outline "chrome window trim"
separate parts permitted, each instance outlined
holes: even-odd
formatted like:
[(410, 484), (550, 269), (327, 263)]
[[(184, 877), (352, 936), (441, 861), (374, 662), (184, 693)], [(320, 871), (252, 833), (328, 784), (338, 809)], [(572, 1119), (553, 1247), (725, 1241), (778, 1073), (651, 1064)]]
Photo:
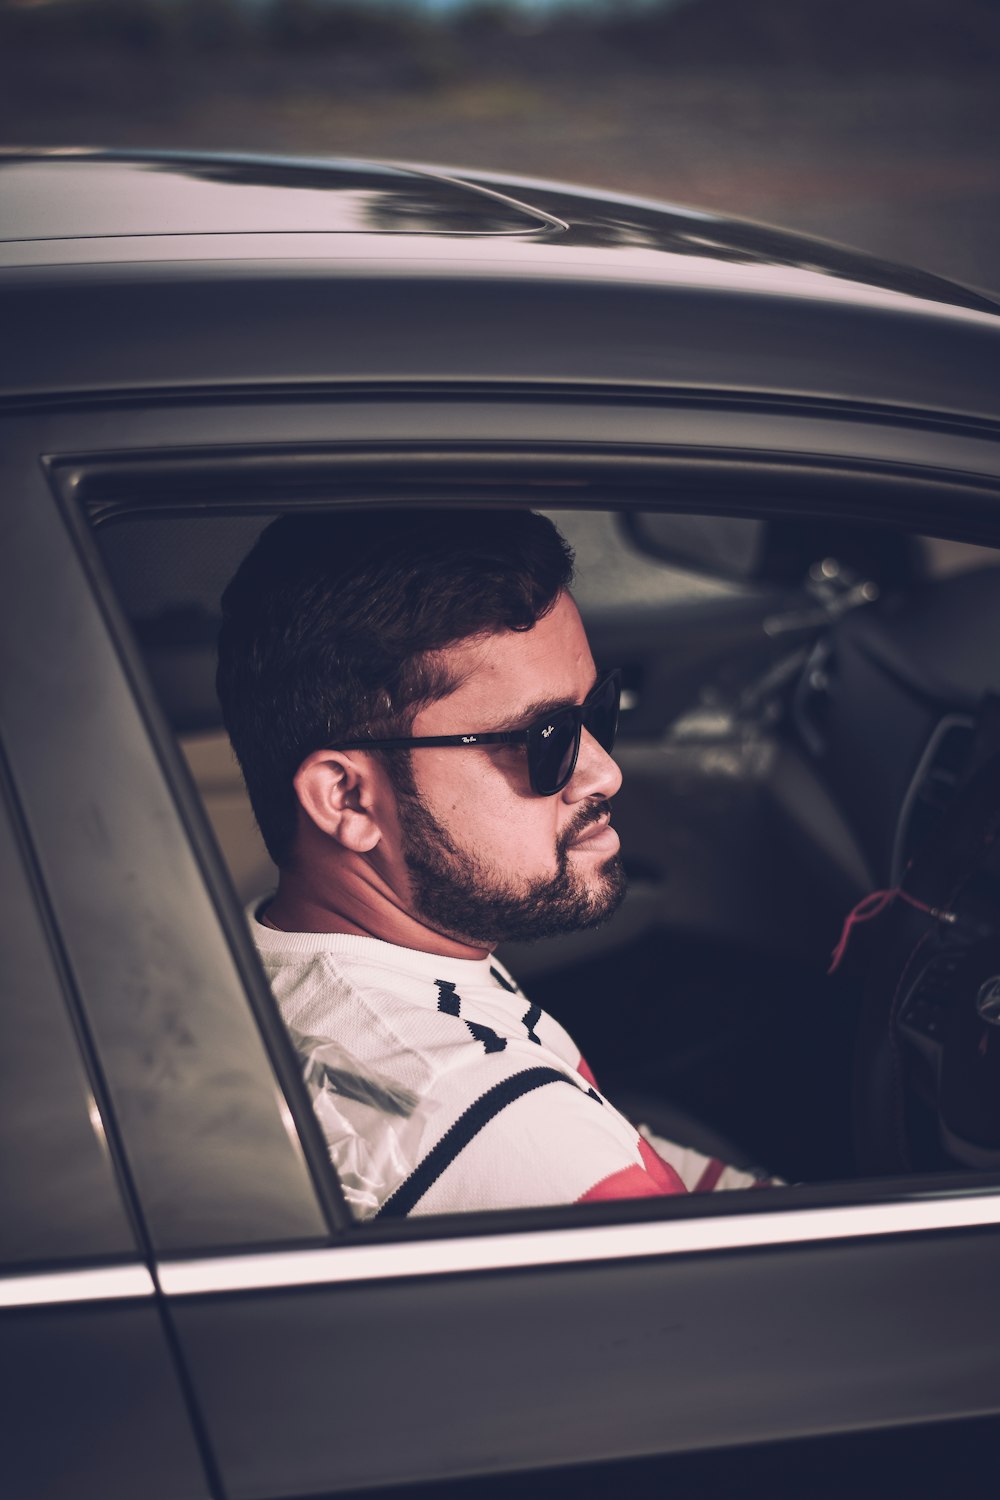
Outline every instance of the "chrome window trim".
[(54, 1304), (144, 1298), (153, 1296), (156, 1290), (151, 1274), (145, 1266), (135, 1263), (122, 1265), (21, 1275), (0, 1275), (0, 1308), (30, 1307)]
[(404, 1242), (344, 1245), (339, 1247), (162, 1262), (157, 1270), (162, 1291), (169, 1296), (194, 1296), (449, 1274), (456, 1274), (682, 1254), (704, 1253), (1000, 1225), (1000, 1193), (907, 1202), (766, 1212), (717, 1217)]

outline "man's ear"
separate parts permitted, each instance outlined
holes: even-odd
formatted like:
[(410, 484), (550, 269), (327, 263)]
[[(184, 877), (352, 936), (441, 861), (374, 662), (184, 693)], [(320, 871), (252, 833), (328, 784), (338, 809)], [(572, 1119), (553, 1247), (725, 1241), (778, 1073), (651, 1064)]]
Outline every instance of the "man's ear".
[(327, 750), (317, 750), (305, 758), (292, 781), (300, 804), (314, 825), (349, 851), (365, 854), (374, 849), (381, 839), (381, 829), (375, 814), (375, 781), (369, 757)]

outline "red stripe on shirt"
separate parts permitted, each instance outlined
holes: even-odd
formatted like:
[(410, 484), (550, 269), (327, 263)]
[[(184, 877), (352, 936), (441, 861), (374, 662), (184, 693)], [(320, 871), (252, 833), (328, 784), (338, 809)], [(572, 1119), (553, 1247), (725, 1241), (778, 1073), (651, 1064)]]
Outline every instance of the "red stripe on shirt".
[(580, 1056), (577, 1066), (577, 1071), (585, 1080), (590, 1085), (596, 1089), (597, 1085), (596, 1079), (592, 1071), (585, 1058)]
[(685, 1193), (687, 1189), (679, 1175), (670, 1165), (663, 1160), (647, 1140), (640, 1136), (637, 1142), (645, 1171), (660, 1185), (661, 1192), (671, 1194)]
[[(579, 1203), (666, 1195), (671, 1190), (663, 1188), (641, 1166), (633, 1165), (607, 1176), (575, 1200)], [(672, 1191), (684, 1191), (683, 1185)]]
[(683, 1194), (687, 1191), (680, 1177), (641, 1136), (637, 1141), (643, 1165), (633, 1165), (611, 1174), (597, 1183), (577, 1200), (581, 1203), (615, 1199)]

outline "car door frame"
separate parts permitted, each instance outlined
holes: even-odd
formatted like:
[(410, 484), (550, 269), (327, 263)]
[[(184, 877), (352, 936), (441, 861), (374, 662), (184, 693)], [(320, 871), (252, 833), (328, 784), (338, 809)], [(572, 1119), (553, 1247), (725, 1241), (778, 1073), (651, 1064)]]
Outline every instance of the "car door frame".
[[(295, 469), (298, 502), (335, 487), (339, 503), (439, 493), (446, 475), (453, 493), (502, 504), (546, 496), (597, 505), (624, 486), (649, 504), (699, 501), (734, 512), (794, 513), (803, 484), (815, 485), (817, 510), (854, 518), (878, 495), (882, 519), (986, 542), (1000, 540), (1000, 451), (993, 434), (899, 414), (728, 407), (726, 439), (719, 445), (719, 405), (633, 401), (616, 392), (602, 403), (486, 393), (402, 393), (339, 393), (295, 403), (261, 393), (204, 406), (136, 400), (40, 414), (7, 472), (29, 509), (48, 507), (74, 549), (121, 688), (139, 708), (135, 732), (148, 742), (131, 797), (172, 807), (201, 884), (185, 894), (217, 922), (251, 1005), (263, 1053), (247, 1076), (262, 1116), (274, 1110), (277, 1079), (298, 1145), (300, 1195), (314, 1194), (313, 1231), (288, 1207), (288, 1230), (227, 1245), (219, 1234), (154, 1246), (155, 1275), (227, 1494), (243, 1497), (332, 1493), (364, 1486), (631, 1457), (998, 1412), (1000, 1319), (990, 1294), (1000, 1233), (1000, 1196), (991, 1180), (910, 1182), (776, 1191), (763, 1208), (756, 1196), (415, 1221), (390, 1229), (347, 1226), (317, 1149), (317, 1138), (197, 799), (151, 693), (82, 517), (81, 504), (127, 505), (138, 483), (143, 506), (204, 503), (191, 481), (211, 468), (268, 486)], [(94, 1006), (94, 978), (78, 978), (85, 1005)], [(605, 442), (594, 445), (595, 404), (603, 414)], [(219, 1160), (212, 1161), (219, 1192), (231, 1187)], [(566, 435), (550, 437), (559, 404)]]

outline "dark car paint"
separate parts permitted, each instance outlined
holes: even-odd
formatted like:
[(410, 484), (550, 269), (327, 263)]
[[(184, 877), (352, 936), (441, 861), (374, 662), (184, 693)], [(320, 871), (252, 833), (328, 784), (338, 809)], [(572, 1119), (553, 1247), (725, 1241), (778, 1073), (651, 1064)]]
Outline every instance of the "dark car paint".
[[(804, 482), (833, 515), (859, 510), (999, 541), (998, 318), (977, 295), (768, 233), (589, 198), (566, 233), (550, 223), (504, 240), (502, 260), (467, 236), (339, 237), (337, 249), (313, 236), (164, 234), (12, 245), (0, 282), (5, 332), (0, 467), (7, 545), (0, 552), (0, 726), (17, 816), (71, 1020), (83, 1044), (134, 1246), (123, 1253), (165, 1287), (145, 1301), (33, 1302), (0, 1313), (5, 1467), (18, 1496), (307, 1496), (410, 1481), (539, 1469), (1000, 1413), (1000, 1333), (993, 1295), (999, 1224), (871, 1233), (824, 1242), (821, 1227), (782, 1243), (653, 1255), (627, 1249), (644, 1225), (757, 1221), (758, 1201), (622, 1205), (585, 1216), (588, 1226), (620, 1225), (627, 1250), (561, 1265), (533, 1263), (531, 1245), (551, 1228), (570, 1246), (585, 1220), (569, 1209), (358, 1231), (347, 1226), (258, 968), (193, 793), (107, 584), (84, 518), (145, 508), (273, 502), (292, 480), (300, 504), (407, 494), (524, 502), (526, 479), (544, 496), (600, 505), (634, 484), (648, 501), (726, 492), (730, 505), (802, 507)], [(857, 1202), (948, 1206), (955, 1183), (905, 1183), (792, 1190), (769, 1199), (765, 1220)], [(491, 1234), (530, 1246), (525, 1264), (421, 1274), (418, 1247), (475, 1246)], [(331, 1281), (315, 1255), (384, 1245), (395, 1269)], [(185, 1292), (182, 1273), (211, 1278), (225, 1250), (244, 1275), (243, 1289)], [(62, 1250), (6, 1266), (7, 1275), (79, 1270), (71, 1232)], [(304, 1286), (275, 1282), (272, 1251), (306, 1266)], [(568, 222), (574, 194), (537, 191), (543, 212)], [(20, 1139), (25, 1170), (44, 1171), (45, 1139)], [(280, 198), (286, 167), (246, 166)], [(247, 1251), (258, 1251), (268, 1275), (246, 1290)], [(310, 164), (310, 191), (346, 180)], [(17, 1026), (33, 999), (23, 987), (10, 1000)]]
[[(906, 413), (997, 420), (996, 305), (982, 296), (915, 273), (900, 272), (793, 236), (675, 214), (636, 209), (632, 229), (620, 203), (599, 214), (592, 198), (571, 233), (553, 225), (497, 239), (490, 233), (497, 205), (488, 198), (477, 222), (471, 205), (460, 233), (341, 233), (335, 221), (339, 175), (330, 167), (331, 233), (286, 228), (226, 235), (199, 207), (208, 163), (153, 164), (174, 190), (190, 181), (190, 211), (167, 232), (78, 237), (75, 216), (46, 223), (45, 239), (7, 241), (0, 256), (6, 354), (0, 392), (18, 396), (319, 382), (500, 382), (697, 393), (872, 403)], [(115, 203), (131, 173), (142, 187), (151, 168), (136, 160), (82, 161), (98, 202), (105, 171), (111, 223), (123, 222)], [(54, 156), (6, 168), (25, 175), (21, 189), (29, 200), (46, 195), (46, 170), (59, 174), (67, 164)], [(317, 167), (285, 169), (286, 194), (294, 200), (298, 173), (316, 198)], [(239, 193), (239, 165), (227, 163), (225, 192)], [(259, 195), (253, 164), (245, 164), (246, 194)], [(456, 191), (449, 181), (436, 190), (447, 205)], [(411, 191), (411, 178), (400, 175), (397, 197)], [(438, 202), (434, 210), (447, 225), (447, 208)]]
[(56, 151), (44, 158), (9, 154), (0, 160), (0, 187), (16, 234), (0, 233), (0, 243), (20, 246), (10, 252), (11, 263), (35, 263), (46, 253), (37, 242), (214, 234), (218, 235), (338, 233), (460, 235), (529, 234), (565, 227), (541, 212), (496, 193), (409, 168), (341, 161), (334, 175), (324, 163), (141, 155), (81, 153), (63, 159)]

